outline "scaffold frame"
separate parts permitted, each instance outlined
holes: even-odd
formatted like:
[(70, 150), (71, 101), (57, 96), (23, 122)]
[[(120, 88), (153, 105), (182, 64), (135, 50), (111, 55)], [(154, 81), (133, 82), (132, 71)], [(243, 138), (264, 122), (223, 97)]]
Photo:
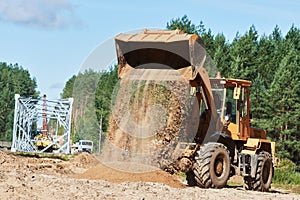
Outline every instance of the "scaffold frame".
[[(56, 153), (69, 154), (71, 143), (70, 139), (73, 98), (53, 100), (46, 99), (46, 96), (38, 99), (21, 97), (19, 94), (15, 94), (15, 106), (14, 117), (13, 134), (11, 152), (22, 152), (45, 153)], [(51, 120), (55, 126), (52, 130), (48, 130), (48, 124)], [(40, 122), (42, 122), (42, 128), (37, 127)], [(46, 126), (46, 130), (44, 130)]]

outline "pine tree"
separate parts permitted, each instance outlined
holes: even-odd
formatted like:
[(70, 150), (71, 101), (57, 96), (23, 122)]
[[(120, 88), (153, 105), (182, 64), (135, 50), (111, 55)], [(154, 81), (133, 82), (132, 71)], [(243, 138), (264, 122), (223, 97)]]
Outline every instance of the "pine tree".
[(64, 88), (63, 91), (60, 96), (63, 98), (66, 98), (73, 97), (73, 93), (74, 85), (76, 78), (76, 77), (74, 74), (66, 83)]
[(96, 110), (99, 121), (101, 116), (103, 117), (103, 131), (107, 131), (109, 123), (109, 117), (110, 117), (113, 104), (113, 99), (116, 94), (118, 90), (119, 84), (119, 80), (117, 74), (117, 66), (113, 66), (115, 67), (111, 67), (109, 71), (105, 72), (103, 72), (97, 86), (96, 97)]
[(300, 57), (298, 52), (293, 43), (286, 41), (285, 45), (288, 52), (284, 57), (281, 62), (277, 71), (275, 72), (274, 79), (270, 87), (267, 97), (270, 106), (269, 109), (271, 117), (272, 123), (271, 127), (274, 131), (274, 135), (278, 140), (278, 150), (280, 156), (287, 157), (295, 161), (293, 155), (299, 153), (300, 151), (298, 143), (293, 142), (299, 140), (299, 134), (297, 131), (297, 127), (299, 127), (299, 120), (300, 116), (299, 109), (300, 100), (299, 96), (300, 92)]
[(213, 59), (216, 66), (223, 76), (228, 77), (230, 71), (228, 66), (230, 62), (230, 58), (229, 54), (230, 50), (230, 47), (226, 40), (225, 36), (222, 34), (217, 34), (214, 41), (215, 45), (215, 51)]
[(198, 34), (198, 35), (205, 31), (204, 27), (201, 21), (199, 26), (197, 26), (191, 22), (187, 15), (182, 16), (184, 17), (173, 19), (169, 22), (168, 22), (166, 27), (167, 27), (168, 30), (174, 30), (178, 29), (184, 31), (185, 33), (192, 34)]
[(244, 35), (240, 37), (239, 35), (236, 36), (233, 41), (230, 50), (231, 61), (230, 64), (230, 72), (231, 70), (230, 77), (232, 78), (236, 78), (250, 80), (254, 80), (257, 76), (257, 72), (255, 64), (256, 62), (257, 56), (258, 40), (257, 42), (258, 36), (257, 31), (256, 31), (254, 26), (251, 26), (248, 32)]

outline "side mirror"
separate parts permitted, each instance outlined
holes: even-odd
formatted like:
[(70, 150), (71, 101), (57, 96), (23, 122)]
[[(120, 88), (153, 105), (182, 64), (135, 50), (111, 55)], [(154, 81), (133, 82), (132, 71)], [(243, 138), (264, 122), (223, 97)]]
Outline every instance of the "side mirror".
[(240, 96), (241, 87), (240, 89), (240, 87), (236, 87), (234, 88), (233, 99), (238, 100)]

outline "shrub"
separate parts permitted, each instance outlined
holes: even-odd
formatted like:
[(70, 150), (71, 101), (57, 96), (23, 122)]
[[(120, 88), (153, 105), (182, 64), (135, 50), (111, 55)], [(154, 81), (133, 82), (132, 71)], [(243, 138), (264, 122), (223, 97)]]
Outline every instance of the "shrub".
[(285, 158), (281, 160), (280, 160), (277, 168), (275, 168), (274, 174), (273, 183), (280, 185), (289, 185), (291, 186), (296, 185), (300, 185), (300, 173), (296, 172), (296, 165), (290, 160)]

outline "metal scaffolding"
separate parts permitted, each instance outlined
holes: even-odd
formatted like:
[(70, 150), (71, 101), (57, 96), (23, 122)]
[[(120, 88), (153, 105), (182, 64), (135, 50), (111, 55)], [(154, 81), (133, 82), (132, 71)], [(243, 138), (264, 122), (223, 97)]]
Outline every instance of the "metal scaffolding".
[(73, 98), (63, 99), (59, 99), (54, 101), (46, 99), (46, 95), (39, 99), (27, 98), (20, 97), (20, 94), (15, 94), (15, 107), (14, 118), (13, 137), (11, 151), (41, 153), (45, 152), (50, 153), (62, 153), (66, 154), (70, 153), (70, 139), (71, 121)]

